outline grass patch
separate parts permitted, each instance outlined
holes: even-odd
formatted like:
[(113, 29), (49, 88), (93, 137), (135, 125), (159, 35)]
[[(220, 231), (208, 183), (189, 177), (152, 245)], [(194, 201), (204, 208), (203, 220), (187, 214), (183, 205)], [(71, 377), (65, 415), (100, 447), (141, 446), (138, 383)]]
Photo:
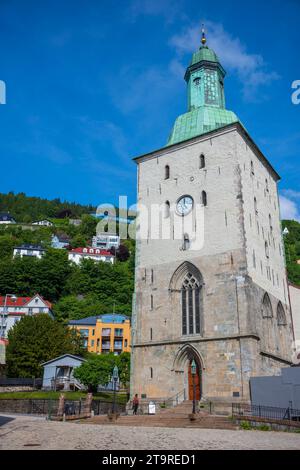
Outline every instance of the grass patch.
[[(43, 399), (58, 399), (61, 393), (62, 392), (48, 391), (28, 391), (26, 392), (6, 392), (0, 393), (0, 399)], [(65, 398), (69, 400), (74, 400), (85, 399), (87, 393), (78, 391), (74, 392), (64, 392)], [(113, 401), (113, 392), (98, 392), (93, 394), (93, 398), (96, 400), (107, 401)], [(127, 403), (127, 393), (116, 393), (116, 403)]]

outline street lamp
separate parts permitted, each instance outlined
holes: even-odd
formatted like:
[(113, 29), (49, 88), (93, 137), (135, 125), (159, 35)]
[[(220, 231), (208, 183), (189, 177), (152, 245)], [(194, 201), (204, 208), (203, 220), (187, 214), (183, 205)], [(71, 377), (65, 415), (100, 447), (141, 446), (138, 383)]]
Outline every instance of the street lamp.
[(1, 332), (0, 339), (5, 338), (4, 329), (4, 323), (7, 307), (7, 300), (9, 296), (13, 301), (17, 300), (17, 296), (16, 298), (15, 294), (6, 294), (5, 296), (4, 305), (2, 310), (1, 321)]
[(113, 370), (113, 375), (112, 375), (114, 387), (113, 404), (112, 414), (113, 413), (115, 413), (116, 394), (116, 385), (119, 378), (118, 372), (118, 368), (116, 365)]
[(197, 367), (194, 359), (193, 358), (191, 365), (191, 370), (193, 385), (193, 407), (192, 412), (195, 416), (196, 410), (196, 393), (195, 376), (197, 371)]

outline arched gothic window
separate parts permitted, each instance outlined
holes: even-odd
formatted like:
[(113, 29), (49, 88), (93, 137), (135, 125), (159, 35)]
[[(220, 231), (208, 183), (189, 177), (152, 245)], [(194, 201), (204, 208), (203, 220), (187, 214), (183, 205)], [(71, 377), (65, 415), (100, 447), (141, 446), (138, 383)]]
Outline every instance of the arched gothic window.
[(270, 299), (268, 294), (266, 292), (265, 294), (262, 303), (262, 314), (263, 318), (272, 318), (273, 316), (273, 311)]
[(205, 157), (202, 153), (200, 156), (200, 169), (206, 168), (205, 167)]
[(182, 303), (182, 334), (184, 335), (201, 334), (200, 305), (201, 289), (202, 287), (199, 280), (195, 276), (189, 272), (185, 276), (183, 280), (181, 289)]
[(280, 326), (286, 325), (286, 319), (285, 312), (283, 306), (281, 302), (279, 302), (277, 306), (277, 324)]
[(165, 168), (165, 179), (169, 179), (170, 177), (170, 169), (169, 165), (166, 165)]

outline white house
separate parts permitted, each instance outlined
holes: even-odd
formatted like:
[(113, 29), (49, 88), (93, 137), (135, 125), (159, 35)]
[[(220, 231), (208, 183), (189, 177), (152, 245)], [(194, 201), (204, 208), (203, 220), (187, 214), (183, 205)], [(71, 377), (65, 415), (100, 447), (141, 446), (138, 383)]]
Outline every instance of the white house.
[(14, 218), (7, 212), (5, 213), (0, 213), (0, 224), (15, 224), (16, 222)]
[(74, 390), (83, 389), (84, 387), (80, 382), (73, 377), (73, 372), (75, 368), (80, 366), (86, 360), (82, 358), (74, 355), (66, 354), (61, 356), (54, 358), (42, 364), (44, 370), (42, 388), (45, 390)]
[(48, 301), (43, 299), (40, 295), (37, 294), (32, 297), (1, 296), (0, 297), (0, 336), (6, 338), (9, 330), (24, 316), (28, 316), (40, 314), (47, 314), (53, 317), (52, 308), (52, 304)]
[(113, 233), (104, 232), (98, 234), (92, 238), (92, 247), (95, 248), (100, 248), (106, 250), (108, 250), (112, 248), (118, 249), (120, 245), (120, 237), (117, 235)]
[(24, 244), (14, 248), (13, 255), (13, 257), (20, 256), (20, 257), (27, 256), (31, 256), (36, 257), (40, 259), (45, 254), (45, 250), (42, 246), (38, 245), (28, 244)]
[(66, 248), (69, 246), (70, 242), (70, 238), (66, 236), (60, 235), (52, 235), (51, 244), (52, 247), (54, 248), (61, 249)]
[(46, 219), (43, 220), (32, 222), (32, 225), (47, 226), (53, 226), (54, 224), (50, 221)]
[(107, 262), (113, 264), (115, 259), (114, 255), (113, 255), (109, 252), (105, 250), (101, 250), (100, 248), (96, 248), (88, 247), (84, 248), (80, 247), (81, 248), (76, 248), (69, 251), (68, 259), (73, 262), (77, 264), (79, 264), (82, 259), (87, 258), (91, 259), (97, 262), (100, 261)]

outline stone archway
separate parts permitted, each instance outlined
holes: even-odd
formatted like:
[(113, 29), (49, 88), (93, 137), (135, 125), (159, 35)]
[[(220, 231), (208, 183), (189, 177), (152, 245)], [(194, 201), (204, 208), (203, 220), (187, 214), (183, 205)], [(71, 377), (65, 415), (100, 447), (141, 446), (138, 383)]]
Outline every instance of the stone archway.
[(204, 369), (203, 365), (203, 361), (199, 353), (191, 344), (186, 344), (180, 348), (177, 353), (174, 362), (174, 372), (180, 372), (183, 376), (183, 383), (185, 391), (185, 395), (186, 399), (193, 400), (193, 378), (191, 372), (191, 366), (193, 359), (196, 364), (196, 375), (194, 376), (195, 386), (195, 392), (196, 400), (200, 400), (203, 394), (203, 373)]

